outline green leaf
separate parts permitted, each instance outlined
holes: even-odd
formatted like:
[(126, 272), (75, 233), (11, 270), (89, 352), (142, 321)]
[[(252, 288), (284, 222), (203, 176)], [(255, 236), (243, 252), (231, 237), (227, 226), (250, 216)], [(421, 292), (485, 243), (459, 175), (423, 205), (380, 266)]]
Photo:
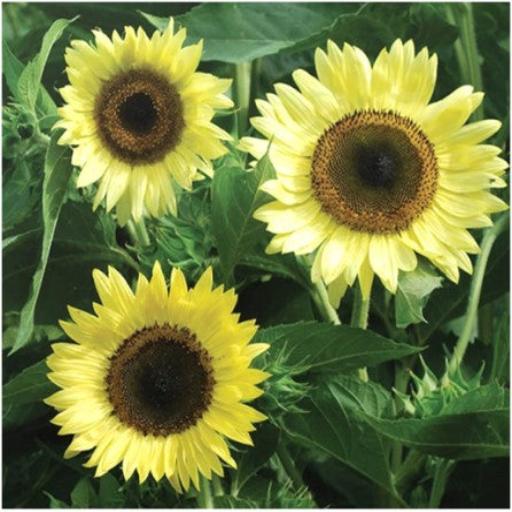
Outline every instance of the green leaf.
[(423, 262), (419, 262), (418, 266), (414, 271), (408, 272), (401, 272), (399, 276), (397, 293), (395, 299), (395, 309), (396, 327), (405, 329), (408, 325), (426, 321), (423, 315), (423, 309), (427, 302), (432, 291), (440, 287), (443, 280), (430, 266)]
[(21, 74), (18, 81), (17, 88), (19, 97), (30, 110), (34, 110), (40, 88), (43, 72), (51, 50), (56, 41), (61, 37), (66, 27), (77, 18), (70, 19), (72, 20), (61, 19), (56, 20), (47, 31), (43, 39), (40, 51), (36, 57), (31, 61), (27, 65)]
[(253, 219), (253, 212), (268, 200), (268, 195), (259, 190), (259, 186), (274, 175), (274, 170), (267, 156), (261, 159), (253, 170), (247, 171), (234, 167), (222, 167), (216, 170), (212, 186), (212, 227), (225, 279), (228, 283), (232, 283), (234, 267), (247, 252), (258, 242), (265, 230), (264, 224)]
[(12, 52), (8, 44), (4, 41), (2, 46), (3, 66), (3, 73), (5, 77), (7, 85), (12, 95), (17, 96), (17, 91), (18, 81), (21, 74), (23, 70), (23, 65)]
[[(6, 42), (4, 41), (2, 50), (3, 56), (3, 72), (6, 79), (7, 85), (11, 93), (17, 101), (23, 101), (19, 94), (18, 87), (19, 79), (24, 70), (24, 66), (22, 62), (18, 60), (16, 56), (12, 52)], [(41, 111), (42, 114), (52, 119), (52, 125), (55, 120), (54, 116), (56, 113), (56, 105), (44, 86), (40, 83), (39, 85), (40, 93), (37, 98), (37, 109)]]
[(504, 457), (509, 455), (509, 420), (508, 397), (500, 386), (493, 384), (472, 390), (444, 407), (441, 415), (418, 419), (414, 418), (392, 420), (380, 419), (367, 415), (367, 421), (384, 436), (428, 454), (458, 460), (470, 460), (491, 457)]
[[(215, 60), (237, 64), (276, 53), (291, 46), (330, 25), (335, 17), (341, 13), (351, 12), (358, 8), (357, 4), (260, 3), (207, 3), (193, 8), (187, 13), (176, 18), (178, 22), (186, 27), (190, 40), (195, 41), (204, 38), (204, 50), (201, 60), (208, 61)], [(167, 26), (169, 19), (143, 14), (148, 21), (158, 28), (163, 29)]]
[(371, 424), (380, 432), (395, 441), (428, 454), (458, 460), (468, 460), (492, 457), (505, 457), (509, 455), (509, 446), (508, 442), (509, 434), (509, 409), (491, 411), (439, 416), (421, 419), (381, 420), (372, 420)]
[(253, 475), (257, 473), (260, 468), (263, 467), (276, 450), (279, 439), (279, 430), (270, 423), (264, 423), (258, 427), (257, 431), (253, 435), (254, 446), (247, 449), (237, 461), (237, 469), (233, 471), (231, 493), (233, 496), (237, 496), (239, 492)]
[(12, 428), (27, 422), (32, 421), (38, 416), (45, 413), (47, 409), (42, 400), (52, 394), (57, 388), (47, 379), (48, 368), (44, 360), (26, 368), (4, 385), (3, 394), (3, 424), (6, 429)]
[(54, 509), (54, 508), (58, 509), (63, 508), (69, 508), (69, 505), (65, 502), (54, 497), (53, 495), (46, 491), (42, 492), (50, 499), (49, 508)]
[[(49, 324), (51, 325), (34, 325), (33, 333), (34, 341), (38, 342), (42, 340), (54, 341), (63, 337), (64, 333), (58, 326)], [(10, 348), (13, 346), (17, 336), (18, 326), (10, 326), (3, 332), (2, 348), (5, 349)]]
[(72, 167), (70, 161), (70, 149), (56, 145), (60, 134), (55, 132), (52, 136), (47, 152), (44, 171), (45, 175), (43, 185), (42, 207), (43, 223), (44, 229), (40, 261), (32, 280), (32, 287), (29, 293), (29, 297), (21, 311), (20, 324), (17, 337), (10, 354), (18, 350), (28, 342), (32, 333), (34, 324), (34, 314), (40, 291), (60, 211), (63, 203), (68, 182), (71, 176)]
[(77, 508), (94, 508), (96, 500), (96, 495), (89, 478), (84, 476), (77, 484), (74, 488), (71, 493), (71, 499), (72, 507)]
[[(308, 412), (302, 414), (288, 415), (285, 420), (285, 427), (288, 434), (295, 440), (306, 447), (312, 447), (346, 465), (377, 485), (391, 495), (400, 500), (393, 486), (388, 459), (388, 447), (379, 434), (363, 419), (360, 410), (354, 403), (354, 387), (347, 396), (347, 381), (339, 383), (334, 380), (330, 382), (323, 382), (312, 391), (309, 396), (301, 402), (301, 408)], [(366, 385), (361, 381), (358, 386), (361, 390)], [(366, 400), (359, 404), (366, 408)]]
[(469, 391), (460, 397), (453, 401), (448, 403), (442, 410), (442, 415), (451, 414), (462, 414), (468, 412), (481, 412), (506, 408), (508, 403), (508, 396), (503, 387), (496, 383), (481, 386), (475, 389)]
[[(100, 210), (93, 213), (90, 204), (68, 201), (62, 208), (53, 241), (35, 311), (35, 323), (40, 324), (52, 324), (67, 316), (67, 304), (89, 310), (96, 294), (91, 273), (94, 268), (105, 270), (110, 263), (126, 274), (126, 266), (137, 270), (137, 263), (116, 243), (116, 224), (113, 218)], [(24, 236), (4, 252), (4, 311), (16, 311), (22, 307), (31, 284), (33, 272), (37, 269), (41, 238), (36, 236)]]
[(118, 508), (122, 506), (124, 502), (124, 496), (122, 492), (120, 492), (120, 484), (112, 474), (108, 473), (99, 479), (99, 506), (102, 508)]
[(365, 366), (374, 366), (387, 361), (399, 359), (408, 355), (418, 353), (421, 349), (407, 344), (397, 343), (371, 331), (342, 325), (337, 326), (329, 323), (311, 322), (301, 322), (296, 324), (282, 325), (259, 330), (255, 338), (257, 341), (270, 343), (269, 357), (273, 357), (284, 349), (287, 354), (287, 363), (291, 365), (306, 365), (313, 371), (319, 371), (344, 372)]
[(267, 255), (264, 251), (264, 247), (255, 247), (253, 251), (241, 257), (239, 264), (249, 267), (261, 270), (274, 276), (278, 276), (291, 279), (301, 285), (307, 290), (310, 286), (309, 275), (301, 265), (299, 265), (295, 257), (289, 254), (283, 255), (284, 254)]

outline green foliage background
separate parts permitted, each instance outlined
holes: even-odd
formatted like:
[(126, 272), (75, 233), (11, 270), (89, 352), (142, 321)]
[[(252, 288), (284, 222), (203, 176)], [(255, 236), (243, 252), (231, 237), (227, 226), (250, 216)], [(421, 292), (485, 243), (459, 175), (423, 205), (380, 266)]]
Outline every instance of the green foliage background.
[[(374, 59), (380, 49), (398, 38), (414, 38), (417, 49), (426, 45), (439, 56), (439, 77), (434, 100), (472, 79), (471, 65), (480, 65), (485, 93), (484, 116), (501, 120), (504, 126), (491, 142), (503, 148), (507, 159), (509, 146), (509, 5), (491, 2), (472, 5), (479, 61), (464, 65), (457, 50), (465, 6), (423, 3), (407, 4), (143, 4), (73, 3), (3, 4), (3, 417), (3, 506), (12, 507), (194, 507), (194, 492), (178, 497), (167, 483), (124, 481), (119, 470), (96, 480), (83, 466), (84, 456), (65, 461), (62, 456), (69, 439), (56, 436), (57, 429), (48, 422), (52, 412), (40, 401), (52, 392), (44, 361), (52, 342), (64, 337), (56, 321), (65, 317), (68, 303), (88, 310), (96, 298), (91, 277), (92, 268), (114, 265), (132, 280), (138, 271), (148, 273), (154, 261), (159, 259), (167, 273), (172, 265), (182, 267), (191, 283), (212, 263), (217, 281), (235, 286), (240, 295), (238, 309), (244, 318), (256, 318), (262, 328), (257, 338), (273, 344), (262, 363), (274, 374), (257, 406), (272, 418), (255, 432), (255, 450), (235, 448), (240, 470), (232, 472), (216, 488), (215, 504), (219, 507), (334, 507), (411, 506), (508, 507), (508, 441), (509, 267), (509, 229), (504, 229), (493, 246), (485, 274), (475, 331), (461, 373), (450, 388), (455, 394), (427, 387), (443, 373), (446, 353), (452, 350), (464, 320), (471, 280), (465, 275), (457, 286), (442, 278), (424, 261), (416, 271), (400, 278), (399, 292), (393, 299), (378, 285), (374, 291), (368, 331), (324, 323), (305, 268), (291, 256), (268, 256), (262, 251), (269, 239), (263, 225), (251, 219), (253, 210), (268, 199), (257, 187), (274, 172), (265, 158), (248, 174), (246, 157), (235, 150), (216, 164), (216, 175), (180, 198), (178, 218), (168, 217), (147, 222), (151, 245), (141, 247), (102, 210), (91, 212), (91, 190), (77, 192), (69, 149), (58, 147), (50, 133), (60, 99), (56, 89), (65, 84), (63, 51), (73, 37), (91, 40), (91, 28), (99, 27), (108, 34), (127, 25), (141, 25), (148, 31), (165, 25), (170, 14), (188, 29), (190, 43), (203, 37), (206, 45), (200, 69), (235, 79), (234, 96), (238, 104), (244, 95), (236, 75), (252, 61), (249, 107), (216, 120), (233, 134), (248, 133), (247, 116), (254, 113), (254, 98), (263, 97), (276, 81), (291, 83), (291, 72), (300, 66), (312, 72), (314, 48), (331, 40), (356, 44)], [(408, 368), (423, 377), (419, 351), (430, 369), (420, 385), (429, 390), (412, 417), (407, 414), (407, 399), (399, 400), (391, 388), (410, 393)], [(349, 292), (338, 311), (344, 324), (349, 323), (354, 293)], [(359, 366), (368, 366), (371, 382), (365, 384), (353, 375)], [(282, 446), (288, 450), (296, 466), (291, 469), (283, 463)], [(485, 362), (480, 380), (472, 378)]]

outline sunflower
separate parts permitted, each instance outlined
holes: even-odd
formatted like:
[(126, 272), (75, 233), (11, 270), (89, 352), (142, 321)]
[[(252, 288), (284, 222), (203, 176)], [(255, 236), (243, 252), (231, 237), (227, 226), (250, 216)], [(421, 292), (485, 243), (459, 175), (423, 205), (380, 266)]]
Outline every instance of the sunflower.
[(61, 321), (62, 328), (76, 343), (57, 343), (52, 345), (53, 352), (47, 359), (50, 380), (62, 389), (46, 399), (46, 403), (59, 411), (51, 422), (61, 427), (58, 434), (74, 436), (63, 457), (69, 458), (83, 451), (94, 450), (85, 467), (96, 467), (96, 476), (101, 476), (120, 463), (126, 480), (136, 471), (142, 483), (151, 473), (156, 480), (166, 476), (177, 491), (188, 490), (191, 482), (199, 490), (199, 473), (210, 479), (213, 473), (223, 476), (222, 461), (236, 468), (225, 438), (252, 446), (250, 432), (255, 430), (253, 424), (267, 419), (264, 415), (244, 403), (263, 394), (257, 386), (269, 376), (266, 372), (249, 367), (251, 360), (269, 348), (266, 344), (248, 344), (258, 329), (254, 321), (239, 322), (239, 315), (232, 313), (237, 298), (233, 290), (225, 292), (221, 286), (212, 290), (212, 272), (209, 268), (192, 289), (188, 289), (183, 273), (175, 268), (172, 272), (169, 292), (160, 265), (156, 262), (150, 281), (139, 275), (135, 294), (118, 271), (109, 267), (108, 276), (97, 270), (92, 273), (101, 303), (93, 303), (95, 315), (70, 307), (69, 311), (72, 321)]
[[(252, 125), (272, 143), (268, 152), (278, 177), (263, 183), (262, 189), (277, 199), (257, 209), (254, 217), (268, 224), (267, 229), (275, 235), (267, 248), (268, 253), (293, 252), (299, 255), (315, 252), (311, 279), (325, 281), (339, 295), (358, 278), (364, 297), (368, 298), (375, 273), (390, 292), (396, 293), (399, 270), (411, 272), (417, 265), (417, 253), (426, 257), (454, 282), (459, 280), (459, 268), (471, 274), (472, 264), (467, 253), (477, 253), (480, 247), (466, 229), (492, 225), (489, 215), (507, 207), (487, 189), (507, 185), (501, 177), (507, 167), (497, 147), (480, 143), (500, 129), (500, 122), (490, 119), (464, 125), (472, 113), (481, 103), (483, 95), (469, 86), (461, 87), (439, 101), (429, 103), (436, 83), (437, 57), (424, 48), (416, 55), (413, 42), (396, 40), (390, 50), (381, 51), (372, 67), (366, 55), (358, 48), (345, 44), (342, 50), (330, 40), (326, 52), (317, 49), (315, 55), (317, 78), (303, 70), (296, 70), (292, 75), (300, 91), (288, 85), (275, 84), (276, 93), (256, 102), (261, 116), (251, 119)], [(267, 151), (268, 141), (247, 136), (240, 147), (259, 159)]]
[(221, 141), (230, 139), (229, 135), (211, 122), (216, 110), (232, 107), (232, 101), (223, 94), (230, 86), (231, 81), (196, 71), (202, 52), (202, 42), (182, 48), (187, 33), (184, 27), (175, 33), (172, 18), (165, 32), (156, 31), (150, 39), (142, 28), (125, 27), (124, 39), (114, 30), (111, 40), (100, 31), (93, 31), (96, 43), (92, 46), (81, 40), (74, 40), (66, 51), (67, 74), (70, 84), (59, 90), (66, 103), (59, 111), (60, 119), (55, 126), (65, 130), (58, 143), (74, 147), (72, 163), (82, 168), (76, 186), (83, 187), (99, 181), (94, 203), (94, 209), (105, 199), (108, 212), (115, 206), (119, 222), (122, 226), (131, 217), (138, 221), (143, 215), (159, 216), (167, 212), (176, 213), (175, 183), (185, 189), (190, 189), (194, 180), (202, 178), (198, 171), (211, 175), (211, 161), (227, 152)]

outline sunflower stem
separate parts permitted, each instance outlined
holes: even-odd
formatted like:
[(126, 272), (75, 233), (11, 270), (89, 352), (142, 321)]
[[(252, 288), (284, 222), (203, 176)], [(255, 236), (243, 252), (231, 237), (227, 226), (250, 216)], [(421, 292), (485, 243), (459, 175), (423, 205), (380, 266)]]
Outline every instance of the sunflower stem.
[(441, 459), (436, 466), (429, 501), (429, 508), (439, 508), (444, 494), (448, 477), (455, 463), (453, 460), (445, 459)]
[[(358, 285), (355, 289), (355, 295), (351, 318), (351, 326), (362, 329), (367, 329), (370, 304), (370, 294), (368, 299), (364, 299), (362, 293), (360, 286)], [(368, 375), (366, 367), (358, 369), (358, 375), (362, 381), (367, 382), (368, 380)]]
[(199, 508), (206, 509), (210, 509), (214, 508), (214, 502), (212, 494), (210, 485), (210, 481), (201, 475), (200, 480), (200, 490), (197, 496), (197, 501)]
[(490, 253), (493, 245), (498, 236), (505, 230), (508, 224), (509, 216), (508, 212), (501, 215), (492, 227), (487, 228), (484, 233), (481, 244), (481, 250), (476, 262), (470, 289), (468, 304), (463, 327), (450, 360), (448, 368), (449, 372), (454, 372), (460, 367), (469, 343), (474, 327), (477, 314), (484, 276)]
[(224, 491), (221, 480), (220, 479), (218, 475), (214, 474), (212, 475), (212, 479), (213, 495), (216, 496), (222, 496), (224, 495)]
[[(483, 84), (480, 63), (480, 56), (478, 51), (474, 21), (473, 10), (471, 3), (466, 2), (462, 3), (449, 3), (445, 4), (446, 14), (448, 21), (457, 27), (459, 31), (459, 38), (454, 42), (455, 51), (462, 79), (467, 83), (472, 84), (477, 91), (483, 90)], [(483, 119), (483, 110), (481, 106), (473, 113), (473, 119), (478, 120)]]
[(127, 223), (127, 228), (134, 244), (142, 247), (146, 247), (152, 244), (151, 243), (147, 229), (143, 217), (139, 222), (135, 222), (130, 219)]
[(297, 489), (304, 487), (304, 483), (301, 475), (297, 469), (293, 460), (285, 444), (282, 441), (278, 444), (276, 452), (281, 463), (283, 467)]
[(316, 304), (322, 315), (326, 321), (331, 322), (336, 325), (342, 324), (336, 311), (330, 303), (326, 287), (322, 280), (317, 282), (318, 283), (314, 283), (314, 287), (313, 291), (312, 296)]
[(252, 62), (244, 62), (235, 65), (235, 82), (236, 98), (238, 106), (237, 119), (237, 126), (238, 136), (241, 137), (247, 130), (249, 107), (250, 102), (251, 82), (251, 70)]

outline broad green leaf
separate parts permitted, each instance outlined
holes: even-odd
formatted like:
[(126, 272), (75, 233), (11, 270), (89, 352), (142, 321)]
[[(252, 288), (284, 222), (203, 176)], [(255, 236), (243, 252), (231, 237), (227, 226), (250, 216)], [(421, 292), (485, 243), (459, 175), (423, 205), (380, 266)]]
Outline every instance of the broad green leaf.
[(94, 508), (96, 504), (96, 495), (91, 483), (90, 479), (87, 477), (83, 477), (77, 484), (71, 493), (71, 503), (74, 508)]
[(72, 171), (69, 149), (56, 145), (59, 135), (56, 131), (52, 137), (48, 148), (45, 163), (42, 199), (42, 212), (44, 228), (40, 261), (37, 269), (33, 276), (31, 288), (28, 299), (21, 311), (20, 324), (17, 337), (10, 353), (17, 351), (29, 341), (34, 325), (34, 314), (50, 251), (59, 215), (64, 199), (67, 186)]
[(268, 195), (259, 190), (260, 186), (274, 175), (274, 170), (267, 156), (261, 159), (253, 170), (246, 171), (235, 167), (222, 167), (216, 170), (212, 186), (212, 227), (225, 279), (228, 283), (232, 282), (234, 268), (243, 256), (258, 242), (265, 230), (264, 224), (254, 219), (253, 214), (255, 210), (270, 199)]
[[(38, 300), (35, 310), (35, 323), (40, 324), (53, 324), (68, 316), (66, 306), (70, 305), (89, 310), (96, 295), (92, 278), (92, 269), (98, 268), (104, 271), (110, 263), (124, 273), (127, 267), (137, 269), (137, 264), (126, 251), (119, 247), (115, 238), (116, 224), (113, 218), (102, 211), (92, 212), (90, 204), (69, 201), (63, 206), (55, 232), (52, 246)], [(15, 311), (21, 308), (25, 302), (27, 292), (31, 285), (33, 275), (37, 267), (42, 237), (32, 236), (24, 236), (4, 250), (3, 261), (5, 270), (3, 285), (5, 311)]]
[(256, 318), (260, 326), (267, 327), (278, 325), (285, 323), (290, 324), (297, 322), (316, 319), (312, 305), (310, 293), (293, 281), (275, 276), (268, 280), (264, 278), (252, 283), (252, 285), (244, 287), (239, 293), (238, 307), (249, 318)]
[(333, 458), (329, 458), (312, 464), (312, 469), (317, 472), (324, 482), (339, 493), (340, 496), (336, 496), (336, 507), (341, 509), (364, 508), (379, 508), (380, 499), (382, 499), (382, 493), (379, 487), (372, 484), (372, 482), (348, 466)]
[[(177, 17), (176, 21), (186, 27), (191, 41), (196, 41), (204, 38), (204, 51), (201, 60), (208, 61), (215, 60), (237, 64), (279, 52), (291, 46), (330, 25), (335, 17), (342, 13), (353, 12), (358, 8), (358, 4), (319, 3), (315, 4), (301, 3), (207, 3), (193, 8), (187, 13)], [(169, 19), (143, 14), (149, 22), (160, 29), (164, 29), (168, 23)]]
[(6, 384), (4, 385), (3, 394), (3, 402), (4, 408), (26, 405), (34, 402), (38, 402), (50, 395), (56, 388), (46, 377), (49, 370), (45, 361), (41, 361), (28, 367)]
[(27, 65), (21, 74), (18, 81), (17, 88), (19, 97), (30, 110), (34, 110), (40, 88), (43, 72), (51, 50), (56, 41), (60, 38), (68, 25), (73, 22), (76, 18), (70, 20), (64, 19), (57, 19), (48, 30), (45, 35), (42, 42), (40, 51), (36, 57), (31, 61)]
[[(18, 60), (16, 56), (12, 52), (5, 41), (3, 43), (3, 72), (6, 79), (7, 85), (11, 93), (16, 100), (21, 101), (18, 89), (18, 85), (19, 79), (24, 70), (24, 66), (22, 62)], [(52, 121), (51, 125), (47, 121), (46, 125), (42, 125), (40, 129), (49, 128), (55, 121), (56, 105), (44, 86), (40, 82), (39, 86), (40, 92), (37, 98), (37, 102), (36, 107), (43, 115), (48, 116)]]
[(418, 419), (380, 420), (371, 419), (370, 424), (381, 433), (393, 440), (428, 454), (458, 460), (470, 460), (491, 457), (505, 457), (509, 455), (509, 409), (498, 409), (493, 411), (471, 412)]
[(482, 412), (506, 408), (508, 404), (508, 394), (503, 387), (496, 383), (481, 386), (466, 393), (457, 399), (448, 403), (442, 410), (442, 415), (451, 414), (462, 414), (468, 412)]
[(124, 502), (124, 496), (122, 492), (120, 492), (120, 484), (112, 474), (108, 473), (99, 479), (99, 493), (98, 495), (99, 501), (98, 505), (103, 508), (118, 508), (122, 506)]
[(270, 343), (269, 358), (285, 349), (287, 356), (287, 362), (292, 365), (307, 365), (313, 371), (344, 372), (365, 366), (374, 366), (387, 361), (399, 359), (412, 354), (418, 353), (421, 349), (407, 344), (396, 343), (382, 336), (371, 331), (347, 326), (316, 322), (301, 322), (296, 324), (282, 325), (259, 330), (255, 339), (262, 342)]
[(266, 463), (276, 450), (279, 439), (279, 430), (270, 423), (263, 423), (252, 436), (254, 446), (247, 449), (237, 461), (237, 469), (233, 471), (231, 487), (231, 494), (235, 497), (253, 475)]
[(432, 291), (440, 287), (443, 280), (430, 266), (423, 262), (420, 262), (415, 270), (410, 272), (401, 272), (399, 276), (397, 293), (395, 299), (395, 311), (396, 327), (405, 329), (408, 325), (426, 321), (423, 315), (423, 309), (427, 302)]
[(445, 406), (440, 415), (422, 418), (387, 420), (367, 415), (367, 421), (383, 435), (404, 445), (432, 455), (459, 460), (470, 460), (491, 457), (509, 456), (509, 422), (508, 395), (498, 384), (489, 384), (469, 392)]
[(8, 44), (4, 41), (2, 46), (3, 68), (3, 73), (5, 77), (7, 85), (12, 95), (16, 97), (17, 93), (18, 80), (23, 70), (23, 65), (12, 52)]
[[(300, 414), (288, 415), (285, 419), (285, 430), (295, 440), (306, 447), (314, 447), (330, 457), (348, 466), (375, 484), (398, 500), (400, 500), (393, 486), (388, 459), (388, 446), (378, 433), (362, 418), (361, 409), (354, 403), (353, 388), (347, 396), (345, 385), (338, 385), (335, 380), (331, 382), (325, 382), (315, 387), (301, 403), (301, 407), (308, 412)], [(362, 388), (366, 385), (362, 381), (358, 387)]]
[(28, 367), (21, 372), (4, 385), (3, 396), (3, 424), (5, 429), (13, 428), (33, 421), (38, 417), (45, 414), (49, 409), (43, 404), (42, 400), (52, 394), (57, 388), (47, 379), (48, 368), (44, 360)]
[(45, 491), (42, 492), (50, 499), (49, 508), (54, 509), (69, 508), (69, 505), (65, 502), (56, 498), (51, 494)]
[(284, 255), (280, 254), (274, 255), (267, 255), (264, 251), (264, 247), (255, 247), (251, 252), (241, 257), (240, 264), (248, 267), (255, 268), (274, 276), (279, 276), (290, 279), (295, 281), (306, 289), (310, 287), (309, 275), (301, 265), (299, 265), (295, 257), (289, 254)]
[[(50, 341), (56, 341), (64, 336), (63, 331), (56, 325), (49, 325), (34, 325), (33, 333), (34, 341), (38, 342), (46, 339)], [(3, 334), (2, 347), (4, 349), (11, 348), (16, 340), (18, 330), (18, 326), (11, 326), (6, 329)]]

